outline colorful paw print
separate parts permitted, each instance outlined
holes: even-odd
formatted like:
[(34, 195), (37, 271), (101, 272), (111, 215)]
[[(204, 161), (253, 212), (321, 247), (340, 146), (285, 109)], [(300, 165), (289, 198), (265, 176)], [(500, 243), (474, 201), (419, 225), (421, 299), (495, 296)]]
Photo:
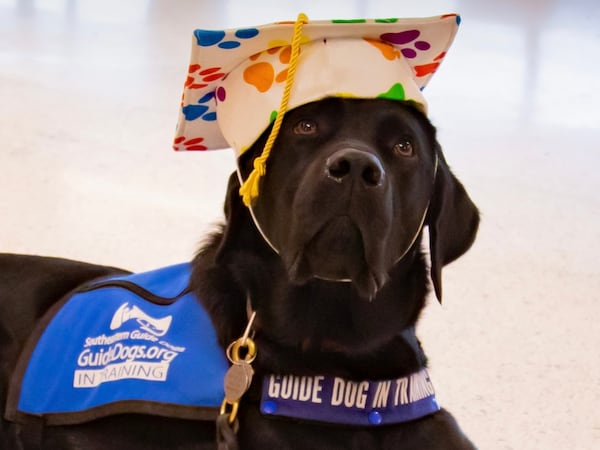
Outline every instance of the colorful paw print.
[[(401, 49), (403, 56), (409, 59), (412, 59), (417, 57), (419, 51), (426, 51), (430, 49), (432, 45), (428, 42), (423, 40), (417, 40), (421, 33), (419, 30), (415, 29), (396, 33), (384, 33), (379, 37), (382, 41), (391, 43), (395, 45), (405, 45), (411, 43), (414, 48), (409, 47), (405, 47)], [(461, 19), (459, 15), (455, 14), (449, 14), (441, 16), (442, 19), (448, 17), (455, 17), (457, 25), (460, 25)], [(377, 19), (376, 22), (394, 23), (399, 19)]]
[(429, 42), (421, 40), (417, 40), (421, 33), (420, 31), (415, 29), (396, 33), (385, 33), (380, 36), (380, 40), (396, 45), (405, 45), (411, 43), (415, 48), (407, 47), (401, 48), (401, 52), (404, 57), (411, 59), (417, 57), (417, 52), (429, 50), (431, 46)]
[(427, 75), (432, 74), (436, 71), (446, 54), (446, 52), (443, 52), (434, 58), (434, 62), (428, 64), (418, 65), (414, 66), (415, 73), (417, 77), (423, 77)]
[[(431, 49), (431, 44), (424, 40), (417, 40), (421, 34), (420, 30), (415, 29), (396, 33), (385, 33), (380, 36), (381, 40), (395, 45), (404, 46), (411, 43), (411, 45), (400, 49), (401, 54), (408, 59), (413, 59), (417, 57), (419, 52), (424, 52)], [(414, 67), (416, 77), (424, 77), (433, 74), (437, 69), (447, 53), (443, 52), (434, 57), (431, 63), (416, 65)], [(461, 20), (460, 16), (453, 14), (441, 16), (441, 18), (450, 17), (455, 17), (457, 25), (460, 25)]]
[(397, 100), (401, 101), (406, 99), (406, 96), (404, 86), (400, 83), (395, 83), (388, 91), (380, 94), (376, 98), (383, 98), (393, 100)]
[[(255, 87), (259, 92), (263, 93), (269, 90), (274, 83), (282, 83), (286, 81), (288, 70), (287, 65), (289, 64), (291, 53), (291, 46), (285, 45), (286, 46), (270, 48), (266, 53), (271, 54), (279, 53), (278, 57), (281, 64), (285, 65), (285, 68), (277, 73), (275, 67), (269, 62), (265, 62), (259, 61), (248, 66), (244, 71), (243, 76), (245, 82)], [(250, 61), (257, 61), (264, 52), (260, 52), (250, 57)]]
[(211, 109), (215, 103), (211, 101), (215, 98), (215, 92), (209, 92), (198, 100), (198, 104), (190, 104), (182, 107), (182, 111), (187, 121), (192, 121), (201, 118), (202, 120), (211, 122), (216, 120), (216, 111)]
[[(226, 36), (226, 32), (222, 30), (195, 30), (194, 34), (198, 45), (204, 47), (217, 46), (222, 49), (234, 49), (240, 46), (241, 42), (237, 40), (224, 40)], [(259, 30), (255, 28), (244, 29), (236, 30), (234, 34), (236, 38), (241, 39), (241, 40), (254, 38), (259, 34)]]
[[(225, 76), (220, 67), (212, 67), (204, 69), (198, 64), (189, 65), (188, 76), (185, 83), (185, 88), (190, 90), (197, 89), (201, 89), (207, 87), (210, 83), (223, 78)], [(195, 120), (201, 118), (206, 121), (216, 121), (216, 113), (212, 108), (211, 100), (215, 97), (215, 93), (211, 92), (198, 99), (197, 104), (184, 105), (185, 101), (185, 97), (182, 100), (182, 111), (187, 121)]]
[[(367, 23), (367, 19), (335, 19), (331, 21), (333, 22), (331, 23), (339, 23), (343, 24), (352, 23)], [(399, 18), (380, 18), (373, 21), (376, 23), (394, 23), (398, 22)]]
[(173, 149), (177, 151), (201, 151), (208, 150), (206, 146), (202, 144), (205, 138), (194, 138), (186, 140), (185, 136), (180, 136), (175, 138), (173, 145)]
[(365, 41), (379, 49), (383, 57), (389, 60), (394, 60), (400, 58), (401, 56), (400, 52), (393, 46), (389, 44), (375, 39), (363, 38)]
[(188, 89), (200, 89), (206, 87), (209, 83), (220, 79), (224, 77), (225, 73), (221, 72), (221, 67), (212, 67), (204, 69), (198, 64), (193, 64), (189, 66), (187, 79), (184, 87)]

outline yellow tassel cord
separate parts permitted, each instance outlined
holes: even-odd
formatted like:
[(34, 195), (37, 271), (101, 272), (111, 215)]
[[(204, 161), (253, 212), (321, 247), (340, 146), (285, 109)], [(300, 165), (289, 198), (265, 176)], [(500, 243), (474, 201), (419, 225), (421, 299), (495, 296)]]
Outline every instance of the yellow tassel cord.
[(308, 22), (308, 17), (304, 14), (300, 12), (294, 25), (294, 32), (291, 45), (291, 54), (286, 81), (279, 109), (272, 128), (264, 148), (261, 155), (254, 160), (253, 170), (243, 184), (239, 191), (245, 205), (250, 207), (259, 194), (259, 183), (261, 178), (266, 172), (266, 163), (281, 126), (285, 114), (287, 109), (297, 67), (301, 41), (303, 24)]

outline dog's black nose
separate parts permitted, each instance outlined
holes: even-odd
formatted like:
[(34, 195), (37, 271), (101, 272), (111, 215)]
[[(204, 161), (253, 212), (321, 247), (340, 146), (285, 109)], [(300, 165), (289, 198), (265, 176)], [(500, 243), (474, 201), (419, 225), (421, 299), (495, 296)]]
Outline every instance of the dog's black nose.
[(345, 148), (335, 152), (326, 161), (326, 176), (338, 182), (360, 180), (366, 187), (376, 187), (382, 184), (385, 174), (381, 161), (374, 154), (364, 151), (351, 148)]

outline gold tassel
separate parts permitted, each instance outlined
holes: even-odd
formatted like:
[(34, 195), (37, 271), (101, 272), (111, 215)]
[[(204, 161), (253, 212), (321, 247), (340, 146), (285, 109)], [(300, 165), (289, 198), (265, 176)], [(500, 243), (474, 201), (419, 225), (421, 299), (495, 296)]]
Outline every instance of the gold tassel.
[(294, 25), (294, 32), (291, 47), (291, 55), (286, 82), (279, 109), (263, 151), (261, 155), (255, 159), (253, 170), (240, 188), (239, 192), (242, 197), (243, 202), (247, 207), (251, 206), (259, 195), (259, 188), (260, 180), (266, 172), (266, 163), (281, 126), (282, 121), (287, 109), (296, 71), (298, 64), (298, 58), (300, 51), (300, 45), (302, 34), (302, 28), (304, 23), (308, 23), (308, 18), (304, 13), (300, 13)]

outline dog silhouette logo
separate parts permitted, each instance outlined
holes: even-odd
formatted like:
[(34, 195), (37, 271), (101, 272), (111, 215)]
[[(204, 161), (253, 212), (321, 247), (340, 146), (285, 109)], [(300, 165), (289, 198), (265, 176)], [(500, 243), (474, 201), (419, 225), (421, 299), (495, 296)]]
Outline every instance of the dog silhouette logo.
[(117, 310), (113, 316), (110, 325), (110, 330), (115, 330), (121, 327), (124, 323), (135, 319), (139, 325), (140, 328), (156, 336), (161, 336), (165, 335), (171, 325), (172, 319), (171, 315), (160, 318), (154, 318), (135, 305), (129, 306), (128, 302), (124, 302)]

